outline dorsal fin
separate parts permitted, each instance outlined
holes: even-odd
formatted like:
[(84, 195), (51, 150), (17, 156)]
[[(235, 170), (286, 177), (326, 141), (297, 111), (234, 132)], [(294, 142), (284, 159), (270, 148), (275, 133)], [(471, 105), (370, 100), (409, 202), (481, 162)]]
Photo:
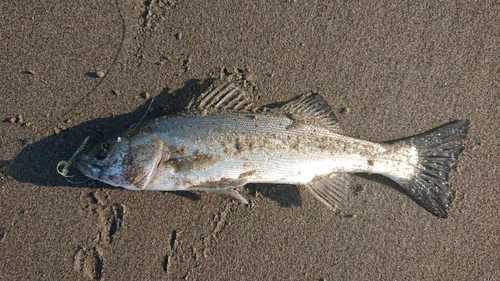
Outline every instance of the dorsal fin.
[(321, 95), (313, 93), (309, 93), (300, 96), (293, 100), (283, 105), (280, 109), (284, 113), (292, 115), (298, 115), (310, 121), (314, 121), (323, 126), (335, 132), (341, 133), (341, 129), (338, 121), (333, 110), (327, 103)]
[(240, 81), (234, 81), (232, 82), (224, 82), (219, 86), (212, 90), (204, 93), (195, 101), (193, 100), (186, 108), (187, 111), (221, 110), (236, 111), (245, 111), (252, 110), (254, 107), (252, 100), (248, 96), (248, 95), (243, 89)]

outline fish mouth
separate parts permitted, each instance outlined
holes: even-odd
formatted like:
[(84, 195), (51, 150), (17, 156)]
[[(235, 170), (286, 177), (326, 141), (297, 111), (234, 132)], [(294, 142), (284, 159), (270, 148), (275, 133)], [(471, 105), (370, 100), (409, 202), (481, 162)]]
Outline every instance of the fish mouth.
[(90, 178), (98, 180), (101, 178), (102, 173), (102, 169), (93, 165), (89, 164), (89, 160), (87, 155), (82, 155), (76, 164), (77, 168), (79, 169), (81, 173)]

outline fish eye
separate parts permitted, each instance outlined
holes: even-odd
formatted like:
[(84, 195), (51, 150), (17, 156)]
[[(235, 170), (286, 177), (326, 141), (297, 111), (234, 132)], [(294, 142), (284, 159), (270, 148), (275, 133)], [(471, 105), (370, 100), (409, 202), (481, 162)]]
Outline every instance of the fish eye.
[(95, 154), (95, 158), (99, 160), (103, 160), (109, 156), (109, 144), (102, 144)]

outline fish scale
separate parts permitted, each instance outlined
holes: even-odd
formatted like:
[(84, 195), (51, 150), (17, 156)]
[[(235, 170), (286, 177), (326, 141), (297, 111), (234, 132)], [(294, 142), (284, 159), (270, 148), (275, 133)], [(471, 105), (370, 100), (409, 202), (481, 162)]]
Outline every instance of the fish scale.
[[(234, 113), (219, 114), (215, 113), (200, 117), (190, 117), (179, 119), (173, 124), (167, 119), (176, 117), (165, 118), (151, 125), (147, 125), (148, 131), (159, 132), (155, 134), (168, 145), (181, 146), (188, 148), (188, 154), (184, 157), (191, 157), (197, 152), (207, 155), (213, 155), (224, 160), (208, 169), (204, 166), (196, 171), (192, 170), (192, 175), (198, 177), (194, 184), (200, 184), (204, 181), (212, 181), (222, 177), (231, 178), (255, 169), (259, 172), (248, 178), (248, 182), (269, 182), (293, 184), (305, 184), (317, 175), (334, 172), (345, 171), (345, 167), (339, 167), (333, 171), (334, 163), (340, 163), (344, 166), (349, 162), (353, 166), (359, 166), (359, 171), (366, 171), (367, 160), (353, 152), (360, 148), (365, 149), (367, 145), (374, 147), (379, 145), (342, 136), (322, 128), (315, 128), (305, 125), (296, 130), (286, 130), (292, 121), (286, 117), (263, 116), (256, 121), (250, 114)], [(329, 149), (318, 147), (320, 139), (332, 143), (338, 143)], [(228, 142), (235, 152), (225, 153), (226, 149), (222, 144), (223, 140)], [(303, 171), (307, 166), (309, 170), (318, 170), (318, 172)], [(160, 188), (156, 185), (145, 189), (155, 189)], [(224, 121), (222, 126), (213, 125)], [(244, 143), (243, 147), (238, 147), (238, 143)], [(204, 136), (203, 141), (198, 140), (200, 136)], [(296, 149), (301, 142), (305, 144)], [(345, 148), (337, 151), (338, 146)], [(344, 147), (351, 147), (350, 151)], [(167, 165), (161, 167), (169, 169)], [(177, 187), (180, 189), (189, 187)]]

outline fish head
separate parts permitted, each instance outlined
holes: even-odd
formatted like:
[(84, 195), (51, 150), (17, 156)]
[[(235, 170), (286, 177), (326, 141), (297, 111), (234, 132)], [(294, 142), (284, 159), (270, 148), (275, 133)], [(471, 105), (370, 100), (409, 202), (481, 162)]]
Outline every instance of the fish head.
[(144, 189), (151, 179), (163, 157), (162, 149), (163, 145), (162, 141), (153, 135), (145, 132), (140, 132), (132, 136), (119, 137), (99, 144), (92, 148), (82, 153), (78, 159), (77, 166), (82, 173), (90, 178), (95, 179), (113, 186), (134, 190), (139, 190)]

